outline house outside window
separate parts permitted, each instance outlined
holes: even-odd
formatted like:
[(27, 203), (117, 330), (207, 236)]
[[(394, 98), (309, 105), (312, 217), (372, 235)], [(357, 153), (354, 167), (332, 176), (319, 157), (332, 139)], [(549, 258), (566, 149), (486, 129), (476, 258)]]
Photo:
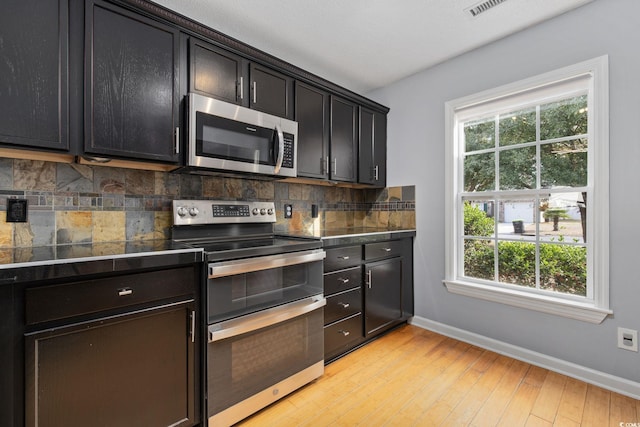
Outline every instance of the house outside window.
[(512, 84), (446, 103), (447, 149), (447, 265), (445, 285), (452, 292), (596, 323), (600, 322), (609, 314), (608, 277), (608, 58), (601, 57)]

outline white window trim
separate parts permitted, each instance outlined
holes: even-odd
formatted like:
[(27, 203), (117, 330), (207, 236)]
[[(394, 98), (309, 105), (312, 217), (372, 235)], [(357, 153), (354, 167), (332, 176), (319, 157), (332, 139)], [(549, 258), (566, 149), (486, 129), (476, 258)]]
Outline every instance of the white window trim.
[[(445, 103), (445, 139), (446, 143), (445, 180), (445, 239), (446, 267), (444, 284), (449, 292), (593, 323), (600, 323), (612, 312), (609, 307), (609, 120), (608, 58), (606, 55), (557, 70)], [(462, 109), (473, 108), (484, 103), (561, 81), (575, 79), (578, 75), (591, 75), (593, 102), (597, 107), (593, 109), (593, 125), (590, 133), (593, 139), (593, 156), (598, 165), (594, 174), (593, 195), (595, 199), (590, 214), (594, 239), (592, 264), (594, 287), (593, 301), (578, 301), (522, 291), (516, 289), (482, 284), (458, 278), (456, 225), (460, 219), (456, 204), (456, 193), (460, 176), (458, 159), (460, 147), (457, 140), (456, 112)]]

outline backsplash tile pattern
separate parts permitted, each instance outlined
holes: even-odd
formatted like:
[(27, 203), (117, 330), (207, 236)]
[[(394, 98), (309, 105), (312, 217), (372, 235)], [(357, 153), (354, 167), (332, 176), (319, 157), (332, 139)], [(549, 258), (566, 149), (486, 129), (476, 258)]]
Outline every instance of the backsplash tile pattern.
[[(415, 228), (415, 186), (397, 187), (379, 190), (350, 188), (271, 181), (171, 173), (15, 159), (0, 159), (0, 209), (6, 210), (6, 198), (26, 198), (29, 202), (27, 223), (7, 223), (5, 214), (0, 214), (0, 247), (25, 247), (94, 242), (115, 242), (170, 238), (172, 221), (172, 200), (178, 198), (234, 200), (275, 200), (277, 215), (276, 232), (307, 232), (315, 228), (376, 227)], [(293, 219), (283, 219), (284, 204), (293, 204)], [(319, 209), (319, 218), (311, 218), (311, 207), (315, 203)]]

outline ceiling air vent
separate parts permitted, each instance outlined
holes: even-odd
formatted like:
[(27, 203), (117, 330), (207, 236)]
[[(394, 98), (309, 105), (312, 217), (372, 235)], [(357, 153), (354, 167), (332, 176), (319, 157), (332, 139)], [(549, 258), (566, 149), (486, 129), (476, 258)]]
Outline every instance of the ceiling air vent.
[(507, 0), (486, 0), (475, 5), (465, 10), (469, 13), (474, 17), (502, 3)]

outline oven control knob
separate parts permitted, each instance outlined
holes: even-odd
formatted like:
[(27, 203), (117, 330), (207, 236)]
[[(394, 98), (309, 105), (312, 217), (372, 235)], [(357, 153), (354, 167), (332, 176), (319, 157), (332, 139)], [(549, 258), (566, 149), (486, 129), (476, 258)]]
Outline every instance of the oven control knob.
[(267, 211), (268, 215), (272, 215), (274, 214), (274, 210), (273, 208), (269, 208)]
[(198, 215), (199, 211), (196, 207), (193, 207), (188, 210), (190, 216), (194, 217)]
[(261, 215), (265, 215), (266, 213), (266, 209), (262, 208), (261, 210), (260, 208), (260, 213)]
[(183, 217), (187, 214), (188, 211), (187, 210), (185, 207), (178, 207), (177, 212), (178, 216)]
[(259, 214), (259, 210), (258, 208), (254, 208), (252, 211), (253, 216), (254, 215), (258, 215)]

